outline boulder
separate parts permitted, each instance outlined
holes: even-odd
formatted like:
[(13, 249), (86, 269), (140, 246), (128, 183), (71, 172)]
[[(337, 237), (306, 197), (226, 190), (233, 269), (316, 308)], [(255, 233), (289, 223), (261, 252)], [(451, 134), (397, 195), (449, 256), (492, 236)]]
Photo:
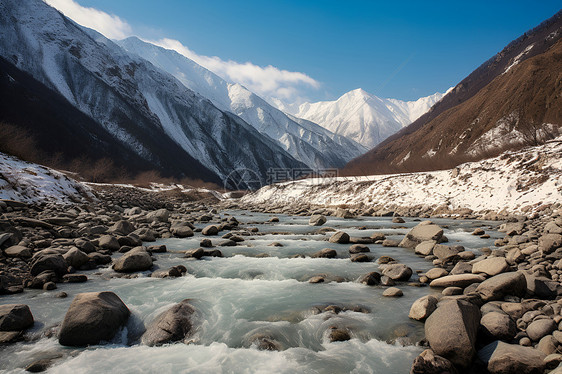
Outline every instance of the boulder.
[(218, 226), (214, 225), (210, 225), (203, 228), (202, 233), (203, 235), (207, 236), (211, 236), (216, 235), (219, 233), (219, 229)]
[(449, 360), (454, 364), (460, 367), (465, 367), (469, 366), (475, 353), (475, 344), (481, 315), (478, 307), (473, 304), (463, 300), (450, 300), (441, 303), (438, 307), (427, 319), (425, 323), (425, 334), (431, 348), (436, 354)]
[(545, 336), (551, 334), (555, 329), (556, 331), (557, 326), (552, 319), (548, 318), (538, 319), (530, 323), (527, 327), (526, 332), (529, 338), (534, 341), (538, 341)]
[(419, 244), (415, 247), (415, 253), (419, 255), (426, 256), (433, 254), (433, 250), (436, 244), (436, 242), (432, 240), (430, 241), (424, 241)]
[(371, 260), (368, 256), (362, 253), (357, 253), (359, 254), (353, 254), (350, 256), (350, 260), (353, 262), (370, 262)]
[(0, 306), (0, 331), (21, 331), (26, 329), (30, 327), (34, 324), (34, 320), (31, 312), (28, 306), (23, 304), (5, 304)]
[(44, 250), (35, 254), (32, 259), (30, 265), (30, 271), (31, 275), (35, 276), (45, 271), (51, 271), (55, 272), (58, 276), (62, 276), (68, 272), (68, 266), (65, 261), (62, 255), (54, 251), (48, 250)]
[(313, 256), (310, 257), (317, 258), (334, 258), (338, 255), (337, 254), (336, 250), (328, 248), (325, 248), (321, 250), (311, 255)]
[(170, 216), (170, 212), (167, 209), (163, 208), (155, 211), (152, 211), (146, 214), (146, 219), (150, 221), (167, 222), (168, 222)]
[(472, 273), (472, 265), (468, 263), (464, 262), (458, 262), (453, 268), (450, 272), (451, 275), (455, 275), (462, 274)]
[(400, 243), (399, 241), (393, 239), (389, 239), (387, 238), (382, 242), (382, 246), (385, 247), (398, 247)]
[(144, 271), (150, 269), (152, 266), (152, 259), (149, 253), (142, 247), (135, 247), (116, 260), (114, 261), (113, 269), (118, 272), (127, 272)]
[(440, 356), (435, 354), (431, 349), (426, 349), (418, 356), (417, 356), (412, 365), (411, 369), (410, 374), (456, 374), (458, 373), (456, 369), (452, 363), (448, 360)]
[(189, 299), (185, 299), (162, 313), (149, 325), (146, 331), (141, 338), (142, 343), (149, 346), (156, 346), (172, 342), (181, 341), (188, 343), (187, 339), (192, 335), (193, 331), (192, 318), (195, 310), (191, 304)]
[(496, 341), (481, 349), (478, 353), (478, 357), (485, 363), (488, 370), (491, 374), (510, 374), (514, 373), (521, 374), (542, 374), (545, 369), (545, 365), (544, 360), (546, 355), (538, 350), (530, 347), (525, 347), (515, 344), (510, 344), (500, 341)]
[(409, 280), (413, 273), (412, 269), (407, 266), (403, 264), (387, 264), (382, 267), (382, 274), (388, 277), (393, 280), (398, 281), (405, 281)]
[(539, 237), (538, 247), (542, 252), (548, 254), (552, 253), (556, 249), (562, 247), (562, 235), (558, 234), (546, 234)]
[(346, 233), (342, 231), (339, 231), (335, 233), (329, 238), (329, 242), (333, 243), (344, 244), (348, 244), (350, 239), (350, 236)]
[(504, 272), (508, 270), (509, 266), (505, 258), (501, 257), (491, 257), (474, 263), (472, 269), (472, 273), (484, 273), (490, 276), (494, 276)]
[(104, 235), (99, 238), (98, 243), (100, 248), (105, 249), (112, 251), (117, 251), (120, 249), (120, 245), (118, 241), (114, 236), (110, 235)]
[(458, 254), (461, 252), (458, 248), (452, 247), (445, 245), (440, 244), (436, 244), (433, 249), (433, 254), (439, 259), (445, 262), (448, 261), (454, 260), (454, 259), (458, 258)]
[(68, 265), (78, 269), (89, 261), (90, 259), (87, 254), (81, 251), (78, 248), (74, 247), (67, 252), (63, 255), (64, 260), (65, 260)]
[(412, 305), (408, 316), (412, 319), (421, 321), (425, 319), (430, 316), (437, 307), (438, 302), (437, 298), (431, 295), (426, 295), (416, 300)]
[(426, 221), (419, 224), (413, 228), (408, 232), (404, 238), (400, 243), (400, 247), (409, 248), (414, 248), (422, 242), (427, 241), (435, 241), (439, 242), (443, 236), (443, 230), (438, 226), (434, 224), (429, 221)]
[(523, 273), (526, 279), (527, 287), (527, 294), (536, 297), (543, 299), (553, 299), (557, 297), (558, 293), (558, 288), (560, 283), (551, 279), (544, 277), (539, 277), (525, 273)]
[(127, 321), (130, 314), (130, 311), (118, 296), (112, 292), (105, 291), (103, 292), (90, 292), (77, 294), (70, 306), (65, 316), (60, 329), (59, 336), (59, 344), (67, 346), (85, 346), (99, 343), (102, 341), (111, 341), (118, 331)]
[(443, 277), (448, 275), (448, 273), (445, 269), (441, 268), (433, 268), (428, 271), (427, 271), (425, 275), (428, 279), (432, 280)]
[(483, 276), (475, 274), (458, 274), (456, 275), (450, 275), (439, 278), (434, 280), (430, 283), (430, 287), (444, 287), (442, 288), (451, 287), (459, 287), (464, 288), (474, 283), (479, 283), (484, 281), (485, 279)]
[(384, 291), (382, 295), (385, 297), (399, 297), (403, 296), (403, 291), (400, 289), (396, 287), (389, 287)]
[(336, 342), (347, 341), (351, 339), (351, 335), (347, 329), (341, 328), (332, 327), (329, 333), (328, 339), (329, 337), (330, 342)]
[(63, 276), (63, 280), (66, 282), (71, 283), (82, 283), (87, 281), (88, 279), (86, 275), (84, 274), (80, 274), (75, 273), (71, 274), (67, 274)]
[(174, 236), (181, 238), (191, 237), (194, 236), (193, 230), (190, 227), (186, 226), (172, 226), (170, 230)]
[(368, 285), (368, 286), (377, 285), (381, 282), (381, 276), (382, 275), (377, 272), (372, 272), (367, 274), (360, 278), (359, 282)]
[(349, 249), (349, 253), (353, 254), (356, 253), (365, 253), (370, 252), (370, 248), (365, 245), (361, 244), (352, 244)]
[(154, 271), (151, 275), (151, 277), (156, 278), (168, 278), (179, 277), (186, 273), (187, 269), (182, 265), (177, 265), (165, 270), (160, 270)]
[(314, 214), (316, 215), (312, 215), (310, 219), (308, 224), (311, 226), (320, 226), (324, 225), (327, 221), (326, 217), (324, 215), (318, 214)]
[(25, 259), (30, 258), (32, 257), (32, 253), (30, 249), (24, 246), (16, 245), (15, 246), (11, 246), (5, 249), (4, 252), (7, 257), (23, 258)]
[(351, 218), (353, 218), (353, 214), (348, 210), (343, 208), (337, 208), (334, 214), (336, 217), (348, 219)]
[(124, 235), (125, 236), (135, 231), (135, 226), (130, 222), (126, 220), (118, 220), (114, 225), (109, 228), (108, 232), (116, 234)]
[(480, 322), (481, 326), (481, 331), (489, 338), (493, 340), (505, 340), (509, 341), (514, 337), (517, 331), (515, 322), (511, 319), (509, 315), (499, 312), (489, 312), (482, 317)]
[(517, 296), (524, 296), (526, 291), (527, 286), (525, 276), (520, 272), (510, 272), (506, 273), (500, 274), (488, 279), (483, 282), (476, 288), (476, 292), (478, 292), (484, 301), (499, 300), (508, 295)]
[(139, 237), (139, 239), (143, 241), (144, 242), (154, 242), (156, 239), (156, 232), (148, 228), (140, 228), (131, 233)]

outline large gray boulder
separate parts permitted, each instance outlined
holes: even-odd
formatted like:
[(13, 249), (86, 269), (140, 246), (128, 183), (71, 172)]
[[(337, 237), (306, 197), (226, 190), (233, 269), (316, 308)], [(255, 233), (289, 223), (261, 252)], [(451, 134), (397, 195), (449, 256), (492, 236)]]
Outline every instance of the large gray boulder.
[(346, 233), (342, 231), (339, 231), (335, 233), (329, 238), (329, 242), (334, 243), (345, 244), (349, 243), (350, 240), (350, 236)]
[(130, 311), (118, 296), (112, 292), (105, 291), (103, 292), (90, 292), (77, 294), (70, 306), (63, 321), (59, 334), (59, 344), (69, 346), (85, 346), (99, 343), (102, 341), (110, 341), (118, 331), (127, 321), (130, 314)]
[(314, 214), (316, 215), (312, 215), (310, 219), (308, 224), (311, 226), (321, 226), (326, 223), (327, 220), (325, 216), (320, 214)]
[(74, 268), (78, 269), (83, 265), (87, 263), (90, 259), (87, 254), (75, 247), (73, 247), (67, 252), (63, 255), (63, 257), (66, 262), (69, 266), (73, 266)]
[(146, 214), (146, 219), (150, 221), (167, 222), (168, 222), (170, 216), (170, 212), (166, 209), (162, 208), (155, 211), (152, 211)]
[(120, 245), (118, 241), (114, 236), (110, 235), (104, 235), (99, 238), (98, 243), (100, 248), (109, 250), (114, 251), (116, 251), (120, 249)]
[(416, 300), (412, 305), (408, 316), (412, 319), (421, 321), (426, 319), (434, 312), (437, 307), (438, 302), (437, 298), (431, 295), (426, 295)]
[(30, 271), (31, 275), (35, 276), (47, 270), (55, 272), (58, 276), (62, 276), (68, 272), (68, 266), (65, 261), (62, 255), (56, 251), (47, 249), (36, 253), (32, 258), (30, 265)]
[(21, 331), (26, 329), (30, 327), (34, 324), (34, 320), (31, 312), (28, 306), (23, 304), (6, 304), (4, 305), (0, 305), (0, 331)]
[(545, 234), (539, 238), (538, 246), (541, 251), (547, 254), (551, 253), (558, 248), (562, 247), (562, 235), (558, 234)]
[(147, 270), (151, 268), (153, 264), (150, 254), (146, 251), (144, 247), (135, 247), (116, 260), (113, 266), (113, 269), (118, 272), (128, 272), (143, 271)]
[(123, 235), (127, 235), (135, 231), (136, 229), (134, 225), (130, 222), (126, 220), (118, 220), (114, 225), (109, 228), (108, 232)]
[(211, 236), (216, 235), (219, 233), (219, 229), (218, 226), (214, 225), (210, 225), (203, 228), (202, 233), (203, 235), (207, 236)]
[(388, 264), (386, 265), (381, 265), (382, 270), (382, 274), (388, 277), (393, 280), (398, 281), (405, 281), (409, 280), (413, 273), (412, 269), (407, 266), (403, 264)]
[(433, 249), (433, 254), (439, 259), (446, 262), (446, 261), (450, 261), (455, 259), (458, 258), (458, 254), (461, 252), (460, 249), (440, 244), (436, 244)]
[(514, 344), (510, 344), (500, 341), (496, 341), (481, 349), (478, 353), (478, 356), (487, 366), (488, 371), (492, 374), (543, 374), (545, 369), (545, 364), (544, 360), (546, 355), (540, 351), (530, 347), (526, 347)]
[(479, 283), (484, 281), (485, 279), (483, 276), (475, 274), (459, 274), (455, 275), (450, 275), (435, 279), (430, 283), (430, 287), (444, 287), (442, 288), (451, 287), (459, 287), (464, 288), (474, 283)]
[(412, 365), (411, 369), (410, 374), (456, 374), (458, 373), (456, 369), (452, 363), (448, 360), (440, 356), (435, 354), (431, 349), (426, 349), (418, 356), (417, 356)]
[(484, 273), (490, 276), (494, 276), (504, 272), (509, 269), (509, 265), (504, 257), (491, 257), (474, 263), (472, 269), (472, 273)]
[(195, 311), (188, 298), (175, 305), (166, 311), (162, 313), (152, 322), (143, 335), (141, 339), (142, 343), (150, 346), (154, 346), (177, 341), (182, 341), (187, 343), (186, 339), (192, 334), (192, 317)]
[(488, 337), (494, 340), (511, 340), (515, 335), (517, 331), (515, 322), (507, 314), (493, 311), (485, 314), (481, 319), (480, 323), (482, 332)]
[(7, 257), (11, 257), (22, 258), (26, 259), (32, 257), (32, 253), (30, 249), (24, 246), (16, 245), (15, 246), (11, 246), (5, 249), (4, 252)]
[(440, 304), (436, 310), (428, 317), (425, 323), (425, 335), (434, 353), (449, 360), (454, 364), (460, 367), (466, 367), (470, 364), (475, 353), (475, 345), (481, 314), (479, 308), (473, 304), (463, 300), (450, 300)]
[(415, 248), (419, 244), (425, 241), (434, 241), (438, 242), (442, 239), (443, 235), (443, 230), (439, 226), (434, 224), (429, 221), (425, 221), (420, 223), (409, 231), (404, 238), (400, 243), (399, 247), (410, 248)]
[(488, 279), (483, 282), (476, 288), (476, 292), (478, 292), (484, 301), (499, 300), (508, 295), (517, 296), (524, 296), (526, 291), (527, 285), (525, 277), (521, 272), (510, 272), (506, 273), (500, 274)]

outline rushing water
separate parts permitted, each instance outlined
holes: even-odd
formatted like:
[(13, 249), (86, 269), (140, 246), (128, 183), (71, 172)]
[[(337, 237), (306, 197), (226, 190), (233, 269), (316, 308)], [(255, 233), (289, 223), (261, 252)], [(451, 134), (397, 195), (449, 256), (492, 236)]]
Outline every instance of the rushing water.
[[(162, 239), (155, 244), (166, 244), (169, 252), (157, 255), (156, 265), (162, 269), (181, 264), (188, 268), (188, 276), (172, 279), (150, 278), (148, 271), (133, 279), (112, 278), (113, 271), (109, 268), (87, 272), (90, 280), (83, 284), (60, 284), (57, 291), (26, 290), (23, 294), (0, 298), (1, 303), (23, 303), (29, 305), (36, 321), (29, 334), (35, 340), (0, 348), (0, 371), (17, 372), (30, 363), (41, 358), (58, 357), (50, 371), (54, 373), (118, 372), (133, 373), (141, 372), (228, 373), (408, 373), (413, 359), (423, 350), (415, 344), (423, 337), (423, 324), (407, 318), (412, 301), (434, 291), (427, 287), (415, 287), (402, 283), (397, 285), (405, 292), (402, 298), (382, 298), (384, 288), (367, 286), (356, 282), (360, 276), (379, 269), (376, 262), (356, 263), (349, 262), (348, 245), (333, 244), (326, 241), (330, 234), (314, 234), (320, 228), (307, 226), (308, 217), (279, 216), (280, 223), (265, 223), (271, 215), (232, 210), (232, 214), (241, 222), (241, 228), (257, 227), (260, 231), (234, 247), (220, 247), (224, 258), (185, 259), (180, 251), (197, 248), (202, 235), (184, 239)], [(80, 349), (63, 347), (45, 332), (60, 323), (75, 294), (81, 292), (113, 290), (133, 312), (127, 326), (110, 344)], [(172, 305), (188, 297), (197, 310), (196, 329), (192, 344), (177, 343), (158, 347), (149, 347), (133, 343), (146, 324)], [(492, 222), (434, 219), (444, 228), (450, 244), (459, 244), (473, 250), (492, 245), (498, 234), (488, 229), (496, 226)], [(329, 218), (324, 227), (340, 228), (353, 236), (369, 236), (374, 232), (381, 232), (394, 239), (401, 239), (418, 221), (409, 218), (405, 224), (393, 224), (390, 218), (365, 217), (354, 219)], [(418, 271), (427, 271), (432, 264), (403, 248), (387, 248), (371, 243), (369, 255), (375, 259), (383, 255), (388, 255)], [(282, 351), (261, 351), (251, 344), (251, 337), (257, 334), (271, 336), (282, 345)], [(329, 343), (328, 332), (332, 326), (349, 328), (352, 337), (350, 341)], [(296, 254), (309, 255), (326, 247), (338, 250), (338, 259), (289, 258)], [(348, 310), (337, 314), (330, 312), (318, 313), (319, 309), (328, 305), (336, 305), (350, 309), (361, 307), (361, 311)], [(322, 274), (335, 279), (340, 282), (313, 284), (307, 282), (310, 277)], [(481, 226), (490, 231), (491, 239), (482, 239), (470, 235), (474, 228)], [(61, 299), (54, 296), (60, 291), (68, 292), (69, 298)], [(282, 243), (282, 247), (268, 246), (273, 242)]]

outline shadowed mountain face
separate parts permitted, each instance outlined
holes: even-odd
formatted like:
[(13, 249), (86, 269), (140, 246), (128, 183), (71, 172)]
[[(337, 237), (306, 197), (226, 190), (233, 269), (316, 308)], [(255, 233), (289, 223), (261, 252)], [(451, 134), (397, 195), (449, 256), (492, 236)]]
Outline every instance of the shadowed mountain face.
[[(62, 109), (71, 106), (83, 115), (75, 128), (71, 128), (72, 120), (67, 120), (60, 137), (54, 137), (63, 155), (69, 157), (80, 150), (76, 145), (88, 138), (85, 148), (105, 149), (109, 156), (122, 163), (128, 169), (157, 169), (169, 176), (198, 178), (214, 182), (225, 179), (233, 169), (250, 169), (264, 182), (269, 168), (304, 168), (304, 164), (296, 160), (270, 138), (261, 134), (236, 115), (218, 109), (212, 102), (187, 88), (177, 79), (138, 56), (131, 55), (114, 43), (94, 31), (80, 27), (40, 0), (21, 1), (5, 0), (0, 3), (0, 57), (4, 58), (6, 68), (11, 67), (30, 75), (19, 81), (34, 86), (40, 84), (44, 88), (36, 92), (28, 88), (39, 102), (50, 108), (49, 100), (56, 100)], [(55, 120), (27, 125), (33, 137), (52, 136), (64, 125), (54, 125)], [(40, 120), (36, 115), (21, 113), (26, 120), (19, 121), (13, 112), (9, 121), (17, 123)], [(52, 108), (55, 118), (62, 118), (65, 114), (55, 114), (60, 110)], [(122, 150), (116, 159), (114, 150)], [(21, 105), (32, 105), (28, 102)]]
[(351, 161), (342, 172), (347, 175), (359, 175), (433, 170), (453, 167), (463, 162), (497, 155), (504, 150), (539, 144), (560, 134), (562, 125), (562, 11), (511, 43), (502, 51), (482, 65), (461, 82), (428, 112), (413, 123), (364, 155)]

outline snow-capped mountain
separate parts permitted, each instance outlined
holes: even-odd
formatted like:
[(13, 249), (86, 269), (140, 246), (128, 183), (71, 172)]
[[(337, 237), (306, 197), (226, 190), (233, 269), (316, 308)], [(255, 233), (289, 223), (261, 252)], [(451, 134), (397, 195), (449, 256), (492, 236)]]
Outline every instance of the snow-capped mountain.
[(269, 168), (301, 168), (306, 166), (292, 157), (274, 141), (261, 134), (236, 115), (219, 110), (212, 102), (189, 89), (176, 78), (145, 60), (129, 53), (97, 32), (81, 27), (40, 0), (3, 0), (0, 4), (0, 56), (20, 70), (28, 73), (35, 79), (62, 96), (75, 107), (91, 118), (117, 141), (146, 161), (149, 167), (155, 165), (168, 175), (222, 179), (235, 169), (244, 168), (251, 170), (265, 180)]
[(272, 106), (260, 97), (251, 92), (242, 85), (228, 82), (184, 56), (175, 51), (166, 49), (141, 40), (135, 37), (131, 37), (117, 42), (124, 49), (149, 61), (157, 67), (173, 75), (188, 88), (211, 100), (217, 108), (234, 113), (262, 133), (274, 140), (293, 157), (312, 168), (340, 167), (353, 158), (365, 152), (365, 148), (341, 135), (337, 135), (310, 121), (298, 121)]
[(335, 101), (328, 101), (313, 103), (303, 103), (292, 113), (296, 116), (316, 123), (337, 134), (345, 136), (359, 143), (368, 148), (372, 148), (401, 129), (414, 121), (426, 112), (446, 94), (438, 93), (412, 101), (405, 101), (380, 98), (361, 89), (356, 89), (345, 94)]

